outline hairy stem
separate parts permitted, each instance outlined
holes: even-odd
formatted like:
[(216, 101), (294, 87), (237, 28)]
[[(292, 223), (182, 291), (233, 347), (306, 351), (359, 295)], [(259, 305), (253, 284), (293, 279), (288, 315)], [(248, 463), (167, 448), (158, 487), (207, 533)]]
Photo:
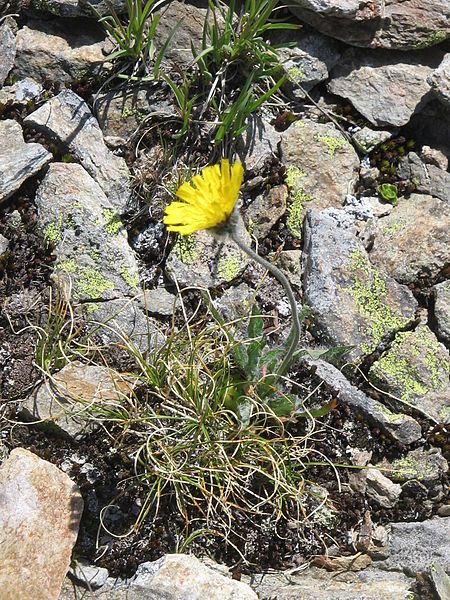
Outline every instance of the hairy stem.
[(246, 253), (254, 260), (275, 276), (284, 288), (290, 304), (292, 317), (292, 324), (291, 331), (286, 341), (285, 348), (285, 354), (282, 362), (278, 370), (278, 375), (283, 375), (291, 364), (293, 354), (297, 347), (300, 336), (300, 324), (297, 306), (291, 286), (286, 276), (274, 265), (260, 256), (242, 241), (235, 228), (230, 233), (231, 238), (242, 251)]

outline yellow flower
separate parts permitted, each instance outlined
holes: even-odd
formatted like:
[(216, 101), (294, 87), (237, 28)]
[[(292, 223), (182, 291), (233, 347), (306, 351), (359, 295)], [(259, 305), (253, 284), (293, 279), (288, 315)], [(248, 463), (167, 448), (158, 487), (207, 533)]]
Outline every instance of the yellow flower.
[(195, 175), (190, 183), (183, 183), (175, 195), (183, 201), (174, 201), (166, 207), (164, 221), (168, 230), (187, 235), (199, 230), (218, 228), (227, 222), (233, 212), (238, 196), (243, 177), (243, 167), (238, 161), (231, 167), (227, 159), (223, 159), (220, 164), (204, 167), (199, 175)]

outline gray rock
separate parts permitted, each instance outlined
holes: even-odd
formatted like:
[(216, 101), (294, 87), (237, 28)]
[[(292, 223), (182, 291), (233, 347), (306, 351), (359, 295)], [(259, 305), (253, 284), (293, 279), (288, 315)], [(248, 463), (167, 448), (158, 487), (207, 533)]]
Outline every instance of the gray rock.
[(144, 308), (147, 312), (165, 316), (171, 316), (180, 305), (180, 299), (176, 296), (168, 291), (163, 287), (159, 287), (154, 289), (144, 291), (143, 298), (143, 302)]
[(316, 33), (305, 34), (304, 30), (290, 31), (281, 36), (276, 36), (275, 41), (289, 43), (289, 47), (277, 50), (280, 62), (287, 77), (287, 81), (285, 85), (286, 90), (296, 98), (301, 99), (305, 97), (305, 92), (308, 92), (321, 82), (329, 78), (329, 73), (338, 61), (342, 53), (339, 44), (332, 39)]
[(9, 245), (9, 240), (1, 234), (0, 235), (0, 257), (7, 252)]
[(400, 162), (397, 172), (399, 177), (403, 179), (408, 180), (415, 184), (418, 193), (428, 194), (445, 202), (450, 203), (449, 191), (450, 189), (450, 173), (443, 169), (431, 164), (425, 164), (416, 153), (410, 152), (407, 157), (404, 157)]
[(76, 438), (92, 430), (91, 410), (95, 410), (95, 406), (120, 405), (123, 398), (131, 393), (131, 384), (113, 371), (102, 366), (88, 365), (75, 361), (66, 366), (52, 377), (51, 381), (43, 382), (29, 398), (24, 401), (21, 414), (27, 421), (40, 422), (48, 427), (54, 427), (71, 437)]
[(417, 449), (409, 452), (403, 457), (395, 460), (391, 463), (384, 461), (379, 465), (386, 468), (388, 468), (390, 477), (395, 481), (404, 483), (403, 482), (415, 480), (425, 484), (429, 484), (442, 478), (448, 471), (448, 463), (442, 455), (440, 449), (434, 448), (430, 451), (426, 451), (421, 448)]
[[(350, 101), (357, 110), (375, 126), (401, 126), (406, 124), (414, 113), (420, 110), (430, 99), (431, 87), (426, 78), (431, 74), (442, 53), (437, 52), (408, 55), (401, 53), (365, 51), (349, 49), (332, 72), (332, 78), (328, 85), (329, 91)], [(366, 85), (370, 80), (370, 94)]]
[(366, 470), (366, 495), (384, 508), (391, 508), (395, 505), (399, 498), (402, 490), (401, 485), (394, 483), (387, 477), (381, 473), (378, 469), (371, 468)]
[(57, 258), (53, 278), (63, 293), (70, 296), (85, 309), (93, 322), (92, 328), (98, 331), (99, 327), (94, 321), (108, 322), (108, 327), (103, 327), (102, 336), (107, 340), (114, 339), (121, 330), (125, 336), (131, 336), (131, 341), (144, 349), (148, 346), (147, 338), (151, 332), (155, 343), (162, 341), (151, 321), (147, 319), (135, 296), (140, 294), (138, 270), (136, 259), (127, 241), (127, 237), (117, 213), (99, 186), (79, 164), (53, 163), (36, 194), (36, 202), (38, 209), (38, 226), (46, 243), (53, 246)]
[(104, 142), (102, 133), (97, 121), (90, 111), (86, 103), (73, 91), (66, 89), (27, 117), (24, 122), (37, 128), (68, 149), (75, 159), (79, 161), (86, 170), (100, 186), (115, 209), (120, 212), (124, 211), (130, 196), (129, 172), (124, 159), (116, 156), (107, 148)]
[(411, 444), (421, 438), (421, 428), (418, 422), (408, 416), (401, 413), (394, 413), (387, 408), (380, 402), (368, 396), (353, 386), (337, 368), (330, 364), (323, 361), (307, 359), (306, 363), (310, 366), (315, 366), (317, 375), (333, 388), (339, 392), (338, 401), (348, 406), (354, 411), (363, 415), (368, 422), (378, 427), (393, 439), (399, 443), (405, 445)]
[(450, 36), (450, 9), (446, 0), (430, 0), (425, 6), (421, 0), (392, 0), (388, 2), (377, 0), (373, 2), (353, 0), (294, 0), (290, 5), (290, 9), (301, 19), (320, 31), (355, 46), (411, 50), (415, 50), (438, 44)]
[(290, 283), (298, 288), (302, 288), (302, 275), (301, 268), (302, 254), (301, 250), (287, 250), (281, 252), (279, 256), (279, 262), (277, 266), (281, 269), (288, 278)]
[(447, 172), (449, 165), (449, 158), (450, 152), (448, 149), (444, 151), (440, 149), (430, 147), (426, 145), (422, 147), (420, 155), (421, 160), (426, 164), (432, 165), (437, 167)]
[(369, 197), (368, 199), (374, 216), (380, 218), (391, 214), (393, 209), (393, 205), (377, 197)]
[(369, 127), (365, 126), (353, 134), (353, 140), (360, 150), (366, 154), (370, 152), (378, 146), (384, 142), (392, 137), (392, 133), (388, 131), (370, 129)]
[(427, 195), (412, 194), (409, 199), (400, 199), (399, 205), (393, 210), (391, 214), (383, 219), (370, 254), (370, 258), (376, 267), (388, 275), (405, 284), (418, 283), (427, 280), (433, 281), (446, 271), (449, 260), (450, 232), (450, 204)]
[(0, 88), (2, 87), (9, 73), (13, 67), (16, 53), (16, 39), (13, 30), (8, 22), (0, 23), (0, 54), (1, 58), (0, 65)]
[(0, 90), (0, 105), (4, 105), (9, 103), (14, 104), (27, 105), (32, 100), (38, 99), (44, 91), (43, 85), (28, 77), (17, 82), (10, 86), (6, 86)]
[(450, 281), (446, 281), (433, 287), (433, 291), (435, 303), (434, 308), (434, 315), (437, 325), (437, 335), (442, 341), (448, 345), (450, 345)]
[(432, 87), (433, 91), (441, 102), (448, 107), (450, 107), (450, 53), (446, 54), (438, 68), (429, 76), (428, 81)]
[(402, 571), (414, 575), (420, 572), (428, 572), (433, 563), (439, 563), (447, 572), (450, 568), (450, 518), (438, 518), (416, 523), (392, 523), (391, 528), (390, 556), (387, 560), (379, 563), (379, 567), (391, 571)]
[(258, 174), (266, 163), (270, 163), (278, 154), (278, 147), (281, 139), (281, 135), (272, 125), (260, 118), (256, 117), (251, 119), (247, 128), (243, 135), (238, 138), (236, 146), (236, 153), (245, 166), (246, 171), (252, 174)]
[(281, 159), (286, 168), (286, 180), (291, 196), (291, 202), (288, 208), (287, 226), (295, 236), (301, 237), (303, 219), (307, 208), (316, 208), (320, 210), (330, 207), (340, 207), (348, 193), (353, 191), (358, 177), (359, 159), (356, 152), (346, 139), (334, 125), (318, 123), (308, 120), (294, 122), (282, 135), (281, 146)]
[(125, 0), (94, 0), (90, 1), (84, 0), (32, 0), (32, 6), (38, 10), (44, 10), (52, 14), (67, 18), (80, 17), (86, 16), (97, 19), (98, 15), (103, 16), (112, 14), (112, 10), (119, 15), (126, 12), (126, 4)]
[(52, 154), (45, 149), (41, 144), (35, 143), (24, 143), (21, 126), (15, 120), (5, 120), (0, 122), (0, 138), (3, 142), (0, 146), (0, 171), (2, 174), (0, 181), (0, 204), (11, 196), (29, 178), (36, 174), (53, 159)]
[(430, 573), (434, 588), (438, 596), (439, 600), (448, 600), (450, 597), (450, 578), (439, 564), (433, 564), (431, 568), (431, 573)]
[(407, 410), (411, 407), (420, 411), (440, 423), (450, 422), (450, 362), (448, 352), (426, 325), (421, 325), (415, 331), (398, 333), (390, 347), (370, 368), (368, 376), (373, 383), (389, 393), (391, 402), (395, 402), (391, 396), (397, 397), (399, 401), (395, 403)]
[(69, 571), (71, 578), (84, 587), (91, 590), (97, 589), (103, 586), (106, 582), (109, 576), (109, 573), (107, 569), (92, 565), (87, 560), (79, 559)]
[(117, 91), (113, 90), (99, 96), (95, 104), (95, 111), (101, 128), (105, 136), (120, 138), (125, 143), (142, 125), (145, 120), (153, 117), (168, 118), (176, 116), (173, 105), (167, 99), (159, 97), (152, 88), (140, 88), (133, 89), (130, 85), (125, 88)]
[(303, 254), (304, 288), (304, 300), (311, 310), (314, 320), (314, 330), (320, 342), (326, 345), (342, 345), (355, 347), (349, 355), (354, 359), (371, 353), (379, 346), (386, 336), (391, 335), (413, 321), (417, 303), (409, 290), (381, 272), (372, 265), (364, 248), (350, 229), (341, 229), (334, 220), (315, 211), (309, 211), (305, 225), (305, 240)]
[(245, 283), (242, 283), (236, 286), (233, 286), (224, 291), (221, 297), (214, 300), (214, 305), (220, 314), (223, 320), (227, 323), (233, 323), (232, 328), (237, 330), (238, 334), (245, 335), (246, 330), (252, 306), (255, 301), (256, 292)]
[(264, 239), (269, 233), (272, 228), (284, 214), (286, 210), (286, 201), (288, 194), (287, 186), (279, 185), (271, 189), (256, 197), (247, 209), (244, 218), (247, 228), (259, 240)]
[(358, 572), (353, 572), (343, 569), (343, 572), (330, 572), (320, 568), (311, 567), (307, 569), (299, 569), (282, 573), (267, 573), (253, 575), (251, 581), (253, 587), (261, 599), (292, 600), (381, 600), (397, 600), (408, 598), (408, 593), (414, 582), (402, 573), (386, 573), (375, 568), (370, 567)]
[(76, 541), (83, 505), (82, 497), (75, 483), (54, 465), (39, 458), (27, 450), (17, 447), (0, 467), (0, 496), (1, 500), (0, 529), (1, 596), (5, 599), (36, 600), (57, 600), (66, 573), (70, 564), (72, 549)]
[[(200, 231), (189, 236), (180, 236), (172, 250), (166, 262), (166, 273), (171, 280), (178, 283), (181, 287), (188, 286), (215, 287), (222, 284), (231, 282), (243, 273), (250, 261), (249, 257), (237, 248), (232, 240), (218, 241), (205, 231)], [(250, 237), (246, 231), (241, 234), (247, 244), (251, 244)]]
[(105, 35), (95, 23), (63, 20), (43, 21), (29, 20), (27, 25), (20, 29), (16, 37), (17, 51), (13, 73), (16, 78), (30, 77), (39, 82), (46, 80), (66, 83), (79, 80), (85, 77), (95, 75), (109, 67), (104, 65), (105, 56), (103, 52)]

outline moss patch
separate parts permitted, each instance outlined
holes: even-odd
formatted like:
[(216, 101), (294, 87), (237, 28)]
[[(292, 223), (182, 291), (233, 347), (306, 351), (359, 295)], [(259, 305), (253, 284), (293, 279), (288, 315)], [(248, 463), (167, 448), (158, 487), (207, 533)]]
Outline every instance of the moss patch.
[(121, 276), (130, 288), (138, 289), (139, 285), (139, 277), (137, 273), (133, 275), (127, 267), (122, 267), (120, 271)]
[(104, 218), (106, 222), (103, 226), (104, 230), (110, 235), (117, 235), (123, 227), (123, 223), (118, 215), (109, 209), (104, 209), (102, 212)]
[(239, 274), (241, 270), (242, 264), (242, 258), (238, 252), (234, 253), (234, 252), (227, 256), (223, 256), (219, 259), (217, 267), (217, 274), (219, 278), (229, 282), (236, 278)]
[(334, 158), (335, 154), (336, 154), (337, 150), (347, 145), (347, 141), (341, 137), (337, 137), (329, 135), (324, 135), (320, 134), (315, 138), (326, 146), (328, 153), (331, 158)]
[(176, 257), (183, 263), (187, 265), (195, 263), (199, 256), (197, 248), (197, 242), (195, 236), (191, 235), (185, 236), (180, 236), (177, 241), (173, 248), (173, 251)]
[(289, 166), (286, 171), (285, 182), (288, 187), (291, 197), (291, 202), (287, 209), (287, 215), (286, 224), (291, 233), (296, 237), (301, 237), (302, 233), (302, 226), (304, 215), (304, 203), (313, 201), (315, 198), (305, 192), (301, 185), (301, 180), (307, 176), (307, 174), (299, 168), (295, 166)]
[(306, 75), (302, 68), (298, 67), (299, 66), (294, 66), (287, 70), (287, 77), (290, 82), (295, 85), (301, 84), (306, 78)]

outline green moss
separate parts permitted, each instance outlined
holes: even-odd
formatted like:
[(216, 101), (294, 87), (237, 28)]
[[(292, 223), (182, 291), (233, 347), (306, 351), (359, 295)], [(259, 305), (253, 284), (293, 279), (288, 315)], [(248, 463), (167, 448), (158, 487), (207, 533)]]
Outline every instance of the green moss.
[(192, 264), (198, 259), (197, 243), (196, 239), (194, 235), (188, 235), (186, 236), (180, 236), (177, 241), (173, 248), (173, 251), (176, 257), (183, 263), (187, 265)]
[(239, 274), (241, 270), (242, 264), (242, 259), (240, 253), (236, 252), (232, 252), (227, 256), (222, 256), (219, 260), (217, 267), (217, 274), (219, 278), (229, 282), (236, 278)]
[(414, 44), (412, 48), (417, 50), (418, 49), (426, 48), (440, 43), (446, 40), (449, 36), (448, 31), (444, 30), (437, 30), (429, 33), (427, 38)]
[(300, 84), (304, 81), (306, 77), (305, 73), (302, 68), (298, 67), (299, 66), (295, 66), (287, 70), (287, 76), (289, 81), (295, 85)]
[(390, 423), (400, 423), (404, 421), (406, 416), (400, 413), (395, 413), (390, 410), (385, 406), (382, 404), (380, 402), (378, 407), (380, 411), (387, 419)]
[(100, 263), (101, 259), (101, 252), (96, 248), (91, 248), (88, 253), (88, 254), (93, 261), (97, 263)]
[(402, 225), (398, 222), (394, 222), (382, 229), (384, 235), (390, 235), (394, 234), (398, 232), (402, 229)]
[(103, 209), (102, 213), (103, 217), (106, 221), (106, 224), (102, 226), (106, 232), (111, 235), (117, 235), (123, 227), (123, 223), (118, 215), (109, 209)]
[(55, 245), (59, 241), (61, 241), (62, 237), (62, 232), (63, 218), (61, 214), (57, 221), (52, 222), (48, 225), (44, 231), (44, 241), (48, 247), (49, 244)]
[(79, 271), (77, 279), (75, 283), (75, 291), (77, 296), (92, 299), (99, 299), (105, 291), (114, 291), (114, 286), (113, 282), (109, 281), (98, 271), (90, 267), (82, 267)]
[(78, 270), (78, 266), (74, 260), (70, 259), (62, 262), (57, 265), (57, 267), (59, 270), (68, 274), (73, 274), (77, 272)]
[(341, 137), (337, 137), (329, 135), (317, 135), (317, 140), (321, 142), (326, 146), (328, 153), (331, 158), (334, 158), (337, 150), (347, 145), (347, 143), (345, 139)]
[(346, 289), (356, 303), (359, 312), (369, 323), (369, 335), (372, 341), (368, 344), (362, 344), (361, 349), (365, 355), (374, 351), (387, 333), (397, 331), (408, 323), (408, 319), (398, 316), (388, 305), (388, 294), (386, 285), (379, 272), (372, 265), (361, 249), (355, 249), (351, 255), (350, 269), (354, 274), (354, 281), (352, 286)]
[(405, 481), (411, 479), (420, 479), (420, 473), (417, 462), (409, 456), (408, 456), (395, 460), (392, 464), (393, 472), (389, 474), (393, 481)]
[(122, 110), (121, 115), (124, 119), (131, 118), (129, 117), (134, 117), (137, 121), (141, 122), (142, 121), (146, 118), (146, 114), (138, 109), (125, 107)]
[(302, 233), (302, 226), (304, 214), (304, 204), (315, 199), (313, 196), (306, 194), (299, 181), (307, 176), (307, 174), (299, 168), (295, 166), (288, 166), (285, 177), (285, 182), (289, 189), (292, 200), (287, 210), (287, 215), (286, 224), (291, 233), (296, 237), (301, 237)]
[(137, 273), (136, 274), (132, 274), (128, 268), (123, 266), (120, 271), (122, 277), (129, 287), (137, 289), (139, 288), (139, 277)]
[(298, 185), (298, 180), (307, 176), (307, 174), (296, 166), (292, 165), (287, 168), (285, 178), (285, 182), (289, 189), (292, 190)]

